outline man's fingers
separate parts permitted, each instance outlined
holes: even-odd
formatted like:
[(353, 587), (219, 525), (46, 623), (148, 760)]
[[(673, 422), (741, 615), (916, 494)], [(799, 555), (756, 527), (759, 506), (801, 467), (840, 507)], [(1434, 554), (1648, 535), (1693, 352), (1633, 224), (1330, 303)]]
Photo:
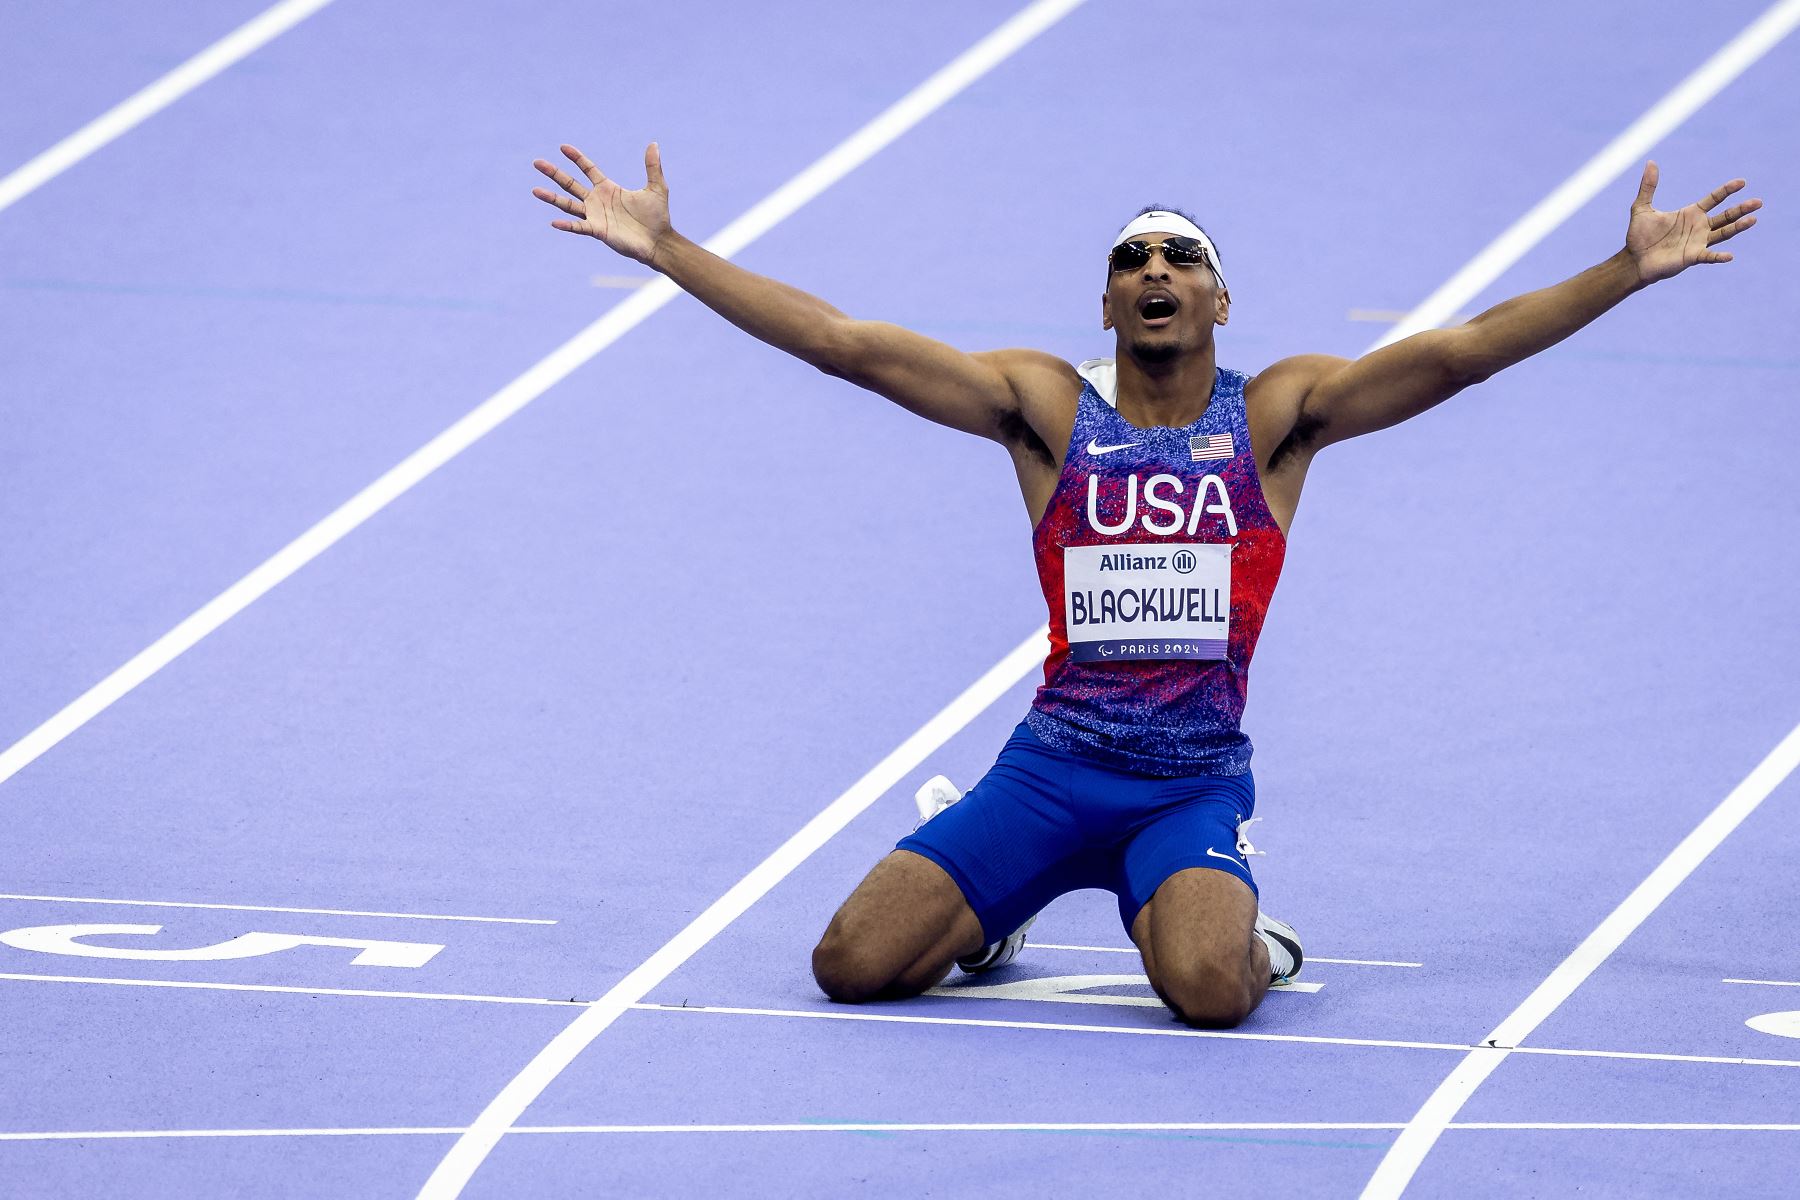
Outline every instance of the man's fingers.
[(1696, 202), (1703, 211), (1709, 211), (1728, 197), (1746, 186), (1746, 181), (1740, 178), (1729, 181)]
[(583, 173), (591, 183), (597, 186), (605, 181), (606, 177), (595, 164), (576, 148), (565, 143), (560, 147), (565, 156), (571, 160)]
[(648, 186), (659, 191), (667, 192), (661, 163), (659, 143), (653, 142), (647, 146), (645, 154), (645, 165)]
[(1745, 215), (1727, 225), (1710, 231), (1707, 244), (1713, 245), (1730, 238), (1755, 224), (1756, 218), (1752, 215)]
[(1714, 264), (1725, 263), (1733, 261), (1733, 256), (1728, 252), (1709, 252), (1697, 261), (1703, 264)]
[(556, 207), (578, 218), (585, 218), (585, 205), (573, 199), (556, 193), (544, 188), (533, 188), (532, 194), (539, 199)]
[(1649, 160), (1641, 178), (1639, 191), (1633, 207), (1651, 204), (1659, 178), (1659, 170), (1654, 160)]
[(1714, 214), (1710, 219), (1710, 227), (1715, 230), (1719, 229), (1735, 221), (1746, 214), (1759, 210), (1763, 205), (1761, 199), (1753, 199), (1735, 206), (1722, 213)]
[(579, 183), (571, 176), (546, 160), (538, 159), (533, 164), (540, 172), (550, 178), (566, 191), (578, 199), (585, 199), (588, 194), (588, 189)]
[(553, 228), (566, 232), (585, 235), (590, 233), (590, 228), (585, 221), (576, 222), (561, 220), (555, 220), (550, 223)]

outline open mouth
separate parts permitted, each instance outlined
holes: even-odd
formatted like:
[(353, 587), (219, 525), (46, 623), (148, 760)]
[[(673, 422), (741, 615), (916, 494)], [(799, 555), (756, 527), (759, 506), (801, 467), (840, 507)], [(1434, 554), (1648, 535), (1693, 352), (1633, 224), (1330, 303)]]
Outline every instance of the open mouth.
[(1138, 312), (1146, 325), (1155, 326), (1166, 324), (1173, 319), (1179, 307), (1178, 302), (1171, 296), (1165, 293), (1153, 292), (1141, 297), (1138, 306)]

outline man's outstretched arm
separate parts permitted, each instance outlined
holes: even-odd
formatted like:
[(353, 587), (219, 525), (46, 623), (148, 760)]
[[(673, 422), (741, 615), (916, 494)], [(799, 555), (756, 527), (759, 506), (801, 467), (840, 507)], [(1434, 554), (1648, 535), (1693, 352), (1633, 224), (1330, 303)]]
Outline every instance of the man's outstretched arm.
[(1312, 448), (1397, 424), (1430, 408), (1466, 388), (1565, 339), (1637, 290), (1697, 263), (1727, 263), (1733, 256), (1714, 247), (1753, 225), (1762, 201), (1753, 199), (1714, 215), (1711, 211), (1744, 186), (1744, 179), (1731, 180), (1694, 204), (1672, 212), (1656, 211), (1651, 202), (1659, 174), (1654, 161), (1647, 164), (1631, 214), (1624, 248), (1605, 261), (1561, 283), (1501, 302), (1462, 326), (1419, 333), (1353, 361), (1321, 355), (1303, 356), (1276, 364), (1270, 371), (1292, 372), (1305, 389), (1294, 431)]
[(587, 179), (585, 183), (542, 159), (533, 164), (567, 193), (539, 187), (532, 193), (570, 216), (551, 222), (556, 229), (595, 237), (619, 253), (660, 272), (740, 329), (826, 372), (867, 388), (937, 423), (1004, 442), (1018, 429), (1020, 405), (1012, 380), (1016, 371), (1041, 368), (1050, 357), (1023, 350), (970, 354), (889, 323), (856, 320), (806, 292), (741, 268), (675, 232), (671, 224), (659, 149), (653, 142), (645, 151), (646, 187), (631, 192), (608, 178), (578, 149), (564, 144), (562, 151)]

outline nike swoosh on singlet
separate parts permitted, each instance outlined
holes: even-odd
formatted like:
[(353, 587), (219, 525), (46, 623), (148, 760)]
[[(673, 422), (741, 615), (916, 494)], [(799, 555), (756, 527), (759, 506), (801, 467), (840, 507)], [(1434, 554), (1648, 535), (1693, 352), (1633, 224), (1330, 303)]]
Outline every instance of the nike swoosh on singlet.
[(1118, 450), (1136, 446), (1140, 443), (1127, 443), (1109, 446), (1099, 446), (1097, 437), (1090, 440), (1086, 451), (1092, 456), (1103, 455)]
[(1240, 868), (1244, 868), (1244, 863), (1237, 859), (1229, 855), (1219, 853), (1210, 847), (1208, 847), (1205, 853), (1209, 856), (1225, 860)]

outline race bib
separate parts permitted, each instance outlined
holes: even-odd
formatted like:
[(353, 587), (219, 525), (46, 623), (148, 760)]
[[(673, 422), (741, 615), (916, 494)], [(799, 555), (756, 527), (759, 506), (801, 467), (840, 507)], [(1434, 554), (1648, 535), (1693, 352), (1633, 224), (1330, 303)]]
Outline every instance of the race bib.
[(1226, 657), (1229, 635), (1230, 543), (1142, 543), (1128, 546), (1073, 546), (1064, 548), (1065, 619), (1071, 659), (1078, 662), (1166, 659), (1220, 660)]

